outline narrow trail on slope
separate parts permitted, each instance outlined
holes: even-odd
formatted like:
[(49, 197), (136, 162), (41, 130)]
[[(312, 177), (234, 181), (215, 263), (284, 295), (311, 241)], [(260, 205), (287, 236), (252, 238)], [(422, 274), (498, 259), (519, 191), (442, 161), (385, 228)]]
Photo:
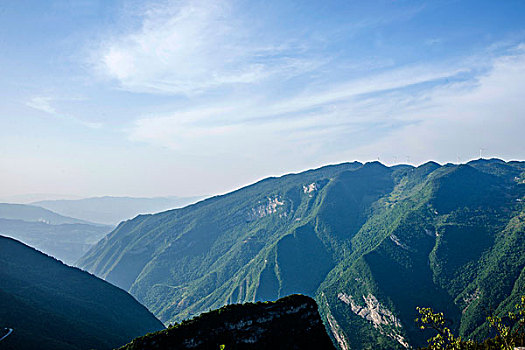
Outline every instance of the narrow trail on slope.
[(7, 334), (6, 334), (1, 338), (0, 339), (1, 342), (3, 340), (13, 332), (13, 329), (11, 328), (6, 328), (4, 329), (8, 330)]

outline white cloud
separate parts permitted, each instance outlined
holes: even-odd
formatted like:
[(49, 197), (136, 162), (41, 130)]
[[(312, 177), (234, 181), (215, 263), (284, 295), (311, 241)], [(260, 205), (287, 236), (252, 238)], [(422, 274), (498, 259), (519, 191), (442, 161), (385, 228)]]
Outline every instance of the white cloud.
[[(376, 159), (378, 155), (385, 161), (391, 161), (396, 157), (400, 162), (408, 154), (415, 163), (430, 158), (443, 161), (455, 158), (457, 151), (463, 160), (469, 157), (469, 149), (475, 154), (480, 146), (495, 154), (514, 154), (518, 159), (525, 154), (523, 135), (525, 128), (525, 102), (522, 97), (525, 86), (525, 53), (519, 52), (483, 62), (489, 69), (482, 72), (477, 70), (460, 79), (456, 76), (469, 71), (471, 67), (408, 67), (393, 70), (365, 79), (352, 81), (317, 91), (312, 91), (271, 103), (255, 99), (241, 103), (229, 99), (222, 104), (205, 108), (191, 109), (160, 116), (143, 116), (128, 130), (130, 139), (174, 149), (185, 154), (208, 154), (235, 153), (257, 158), (271, 155), (281, 162), (297, 156), (340, 161), (347, 159)], [(409, 88), (415, 84), (424, 84), (416, 89)]]
[[(520, 99), (509, 101), (513, 92), (524, 90), (518, 74), (525, 54), (520, 46), (498, 58), (492, 53), (469, 57), (453, 62), (431, 63), (400, 67), (392, 63), (358, 79), (340, 75), (334, 83), (323, 79), (321, 66), (331, 73), (338, 68), (324, 66), (331, 58), (316, 59), (302, 42), (288, 38), (280, 42), (270, 35), (255, 33), (231, 3), (208, 0), (164, 1), (149, 8), (140, 16), (140, 28), (106, 41), (98, 52), (98, 66), (104, 74), (116, 80), (121, 88), (133, 92), (190, 95), (186, 103), (178, 103), (174, 112), (140, 116), (126, 131), (130, 140), (147, 143), (192, 155), (238, 153), (256, 157), (273, 152), (277, 158), (290, 158), (280, 150), (294, 149), (304, 156), (320, 157), (329, 151), (334, 161), (354, 158), (375, 159), (379, 154), (400, 159), (409, 154), (413, 159), (450, 159), (457, 149), (480, 148), (509, 151), (510, 140), (515, 140), (518, 133), (508, 125), (516, 127), (522, 125), (515, 112), (524, 106)], [(491, 124), (500, 111), (506, 111), (506, 123), (494, 125), (491, 131), (500, 133), (501, 138), (491, 138), (486, 131), (473, 133), (485, 124)], [(288, 89), (282, 78), (301, 76), (301, 83)], [(312, 71), (317, 74), (311, 79), (306, 79), (303, 74)], [(274, 94), (273, 89), (287, 92), (281, 96)]]
[[(129, 131), (130, 139), (137, 141), (144, 141), (166, 147), (177, 149), (184, 147), (195, 149), (195, 146), (187, 146), (200, 137), (237, 132), (249, 134), (260, 134), (264, 129), (270, 134), (275, 131), (284, 132), (298, 140), (297, 134), (308, 128), (309, 136), (314, 129), (318, 133), (325, 133), (326, 129), (341, 128), (340, 133), (351, 124), (355, 130), (357, 124), (362, 123), (369, 124), (385, 119), (383, 110), (377, 111), (377, 105), (385, 106), (385, 102), (377, 99), (357, 99), (362, 95), (379, 93), (390, 90), (403, 89), (415, 84), (430, 83), (442, 78), (450, 78), (466, 70), (457, 68), (427, 67), (416, 66), (397, 69), (363, 79), (355, 80), (322, 89), (302, 93), (297, 96), (269, 102), (255, 98), (241, 101), (235, 97), (216, 105), (205, 108), (189, 109), (166, 115), (156, 116), (145, 116), (137, 120)], [(242, 139), (231, 136), (236, 140)], [(203, 145), (207, 143), (198, 141)]]
[(135, 122), (132, 128), (128, 131), (130, 139), (134, 141), (144, 141), (159, 146), (173, 149), (190, 148), (195, 146), (194, 143), (207, 144), (204, 139), (214, 136), (222, 136), (232, 131), (236, 127), (223, 125), (212, 127), (209, 125), (199, 125), (199, 122), (212, 120), (223, 115), (234, 112), (233, 108), (219, 107), (212, 107), (179, 112), (171, 115), (159, 116), (152, 116), (140, 119)]
[(26, 105), (34, 109), (50, 114), (56, 114), (56, 110), (54, 108), (51, 104), (54, 98), (42, 96), (35, 96), (37, 97), (32, 97), (27, 103), (26, 101)]
[(426, 83), (430, 83), (440, 79), (453, 78), (458, 74), (468, 72), (470, 68), (439, 67), (427, 65), (429, 66), (413, 66), (393, 69), (382, 73), (357, 80), (353, 80), (325, 89), (318, 91), (305, 93), (297, 97), (280, 102), (271, 107), (275, 113), (281, 113), (296, 112), (331, 103), (344, 101), (356, 96), (377, 93), (389, 90), (400, 89), (417, 84)]
[(310, 70), (323, 63), (319, 60), (296, 56), (299, 47), (288, 42), (275, 42), (263, 39), (236, 15), (234, 6), (227, 1), (201, 0), (184, 0), (182, 1), (168, 1), (152, 6), (144, 11), (140, 29), (125, 35), (118, 36), (103, 43), (95, 58), (98, 69), (104, 74), (117, 81), (123, 89), (138, 92), (173, 94), (192, 94), (227, 85), (254, 83), (262, 81), (270, 77), (284, 77)]
[(59, 99), (49, 96), (36, 96), (31, 98), (25, 103), (27, 106), (45, 113), (58, 118), (64, 118), (62, 119), (73, 121), (84, 126), (92, 129), (96, 129), (101, 128), (104, 124), (97, 122), (92, 122), (83, 120), (73, 117), (64, 115), (58, 112), (55, 106), (56, 101), (61, 100), (66, 100), (70, 101), (83, 100), (79, 98)]
[(415, 163), (430, 159), (445, 162), (456, 159), (456, 155), (463, 161), (478, 157), (480, 148), (484, 148), (483, 157), (506, 155), (511, 158), (522, 159), (525, 152), (524, 132), (525, 128), (525, 100), (522, 95), (525, 88), (525, 51), (520, 45), (512, 54), (495, 59), (489, 72), (478, 77), (474, 89), (464, 89), (459, 85), (446, 85), (424, 93), (423, 98), (429, 103), (423, 104), (416, 104), (412, 110), (405, 113), (397, 113), (396, 117), (414, 123), (394, 131), (385, 137), (353, 150), (351, 152), (371, 156), (375, 154), (381, 154), (390, 161), (396, 156), (400, 159), (408, 154)]

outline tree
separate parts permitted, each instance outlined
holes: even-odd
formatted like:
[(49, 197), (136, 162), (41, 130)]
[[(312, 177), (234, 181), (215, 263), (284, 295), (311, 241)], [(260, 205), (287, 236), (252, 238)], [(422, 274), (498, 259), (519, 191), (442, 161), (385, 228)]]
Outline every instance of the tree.
[(436, 313), (430, 308), (423, 308), (417, 307), (417, 310), (421, 316), (420, 318), (416, 319), (416, 322), (420, 323), (420, 329), (432, 329), (438, 333), (427, 341), (429, 345), (427, 349), (432, 350), (454, 350), (471, 349), (473, 344), (471, 341), (462, 341), (461, 337), (456, 337), (445, 324), (444, 313)]
[(437, 334), (428, 340), (428, 346), (424, 349), (433, 350), (479, 350), (483, 349), (490, 350), (514, 350), (515, 346), (524, 344), (525, 338), (525, 294), (516, 306), (516, 311), (509, 311), (506, 317), (494, 316), (489, 316), (487, 320), (496, 333), (495, 337), (487, 339), (481, 343), (471, 340), (464, 341), (459, 337), (455, 336), (446, 325), (445, 319), (443, 313), (436, 313), (430, 308), (422, 308), (418, 307), (417, 310), (421, 316), (415, 321), (420, 324), (421, 329), (433, 329)]
[(513, 350), (519, 341), (521, 343), (523, 342), (525, 322), (525, 296), (522, 296), (520, 303), (516, 305), (516, 312), (508, 312), (508, 320), (511, 322), (505, 322), (501, 317), (495, 316), (489, 316), (487, 319), (492, 327), (496, 330), (501, 344), (501, 349), (506, 350)]

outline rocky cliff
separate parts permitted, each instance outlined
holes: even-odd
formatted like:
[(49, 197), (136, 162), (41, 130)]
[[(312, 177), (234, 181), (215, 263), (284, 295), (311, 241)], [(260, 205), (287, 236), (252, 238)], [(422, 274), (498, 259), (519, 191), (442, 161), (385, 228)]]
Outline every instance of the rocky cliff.
[(219, 350), (223, 344), (225, 350), (264, 349), (334, 349), (330, 339), (323, 325), (314, 300), (306, 296), (300, 295), (292, 295), (273, 302), (265, 302), (229, 305), (217, 310), (205, 313), (191, 320), (172, 326), (165, 330), (140, 337), (120, 349), (125, 350), (160, 349), (166, 350), (173, 349), (208, 349)]

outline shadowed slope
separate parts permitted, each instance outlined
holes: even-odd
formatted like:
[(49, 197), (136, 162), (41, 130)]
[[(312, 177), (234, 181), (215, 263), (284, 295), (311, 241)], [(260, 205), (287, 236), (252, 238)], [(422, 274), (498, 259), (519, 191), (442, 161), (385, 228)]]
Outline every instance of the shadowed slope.
[(15, 240), (0, 236), (0, 327), (14, 328), (13, 333), (2, 342), (2, 349), (108, 349), (125, 343), (134, 337), (163, 328), (162, 324), (144, 307), (126, 292), (88, 273), (66, 265)]

